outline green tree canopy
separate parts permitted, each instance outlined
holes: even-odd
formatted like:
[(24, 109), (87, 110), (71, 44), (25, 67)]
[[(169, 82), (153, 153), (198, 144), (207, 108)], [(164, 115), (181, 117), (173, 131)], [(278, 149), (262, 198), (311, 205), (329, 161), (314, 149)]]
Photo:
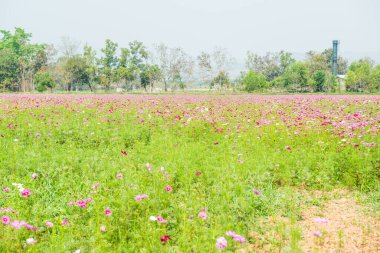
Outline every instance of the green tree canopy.
[(56, 83), (52, 74), (48, 72), (38, 72), (34, 77), (34, 82), (36, 85), (38, 91), (41, 92), (45, 91), (48, 87), (52, 92), (52, 90), (56, 85)]
[(253, 70), (250, 70), (242, 79), (241, 81), (245, 91), (251, 92), (259, 90), (261, 91), (267, 88), (268, 84), (264, 75)]

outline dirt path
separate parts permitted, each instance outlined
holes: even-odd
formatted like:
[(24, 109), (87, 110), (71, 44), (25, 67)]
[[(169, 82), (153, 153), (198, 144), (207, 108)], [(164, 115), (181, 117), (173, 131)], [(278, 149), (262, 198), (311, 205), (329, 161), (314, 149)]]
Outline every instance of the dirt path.
[(329, 200), (321, 207), (313, 207), (308, 209), (302, 213), (303, 220), (298, 223), (303, 231), (303, 240), (299, 243), (303, 252), (380, 252), (380, 226), (379, 215), (375, 216), (370, 216), (366, 211), (364, 207), (358, 204), (350, 194), (346, 193), (341, 198)]
[(313, 198), (323, 198), (328, 200), (322, 202), (320, 206), (302, 207), (305, 209), (301, 213), (301, 219), (295, 221), (282, 217), (272, 217), (262, 221), (262, 233), (252, 232), (250, 236), (254, 242), (244, 252), (319, 252), (331, 252), (352, 253), (359, 252), (380, 253), (380, 213), (374, 214), (361, 205), (356, 202), (354, 196), (350, 193), (346, 191), (338, 191), (331, 193), (327, 193), (319, 192), (313, 193)]

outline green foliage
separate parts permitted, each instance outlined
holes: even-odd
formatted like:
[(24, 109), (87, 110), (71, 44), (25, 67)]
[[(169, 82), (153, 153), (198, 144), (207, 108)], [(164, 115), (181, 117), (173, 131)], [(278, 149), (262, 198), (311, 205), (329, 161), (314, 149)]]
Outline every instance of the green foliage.
[(351, 64), (347, 73), (345, 83), (346, 81), (346, 87), (347, 91), (351, 91), (358, 92), (368, 91), (370, 88), (370, 81), (371, 83), (370, 76), (371, 72), (373, 63), (370, 60), (366, 59), (361, 59), (363, 60), (356, 61)]
[(228, 73), (224, 71), (220, 71), (216, 77), (212, 80), (210, 84), (210, 88), (215, 87), (213, 86), (218, 86), (222, 89), (224, 87), (229, 85), (230, 83), (229, 76), (228, 78)]
[(36, 85), (38, 91), (40, 92), (45, 91), (48, 87), (52, 92), (52, 90), (56, 85), (56, 81), (55, 83), (54, 78), (51, 73), (45, 72), (38, 72), (34, 77), (34, 82)]
[(5, 83), (8, 88), (10, 83), (17, 84), (17, 90), (27, 91), (32, 89), (31, 85), (34, 74), (47, 64), (46, 45), (42, 44), (30, 44), (31, 33), (27, 33), (21, 28), (15, 28), (13, 35), (10, 31), (0, 30), (0, 51), (6, 50), (0, 56), (5, 58), (0, 60), (3, 62), (8, 62), (6, 68), (8, 73), (7, 78), (1, 77), (4, 80), (0, 82)]
[(285, 69), (292, 64), (295, 63), (295, 59), (293, 58), (291, 53), (283, 51), (276, 53), (272, 53), (268, 52), (263, 57), (249, 51), (247, 51), (246, 66), (249, 70), (253, 70), (259, 73), (264, 75), (267, 81), (272, 81), (277, 78), (284, 73)]
[(251, 70), (243, 77), (243, 78), (241, 81), (245, 91), (249, 92), (258, 91), (256, 90), (263, 91), (266, 87), (267, 89), (268, 84), (266, 80), (264, 75), (256, 72), (257, 71)]
[(79, 86), (84, 85), (89, 85), (90, 83), (90, 74), (91, 76), (93, 70), (89, 64), (88, 66), (87, 59), (82, 56), (78, 55), (76, 56), (70, 57), (66, 62), (64, 67), (66, 72), (68, 73), (68, 80), (70, 84), (79, 85)]
[(0, 49), (0, 85), (3, 89), (12, 90), (16, 88), (15, 85), (18, 82), (19, 78), (19, 65), (18, 61), (17, 56), (11, 49), (5, 48), (4, 49)]
[(304, 62), (296, 62), (287, 67), (282, 77), (283, 86), (290, 90), (297, 90), (301, 92), (305, 91), (305, 88), (307, 88), (309, 82), (308, 75), (308, 70)]
[(160, 68), (156, 65), (145, 65), (140, 74), (141, 87), (142, 86), (146, 91), (148, 86), (150, 86), (151, 90), (152, 91), (154, 83), (160, 80), (161, 78), (161, 73)]
[(313, 76), (314, 86), (316, 92), (321, 92), (325, 90), (325, 89), (326, 75), (324, 71), (320, 70), (316, 72), (315, 72)]
[(370, 79), (370, 85), (369, 90), (372, 92), (379, 92), (380, 90), (380, 65), (377, 65), (371, 72), (369, 79)]

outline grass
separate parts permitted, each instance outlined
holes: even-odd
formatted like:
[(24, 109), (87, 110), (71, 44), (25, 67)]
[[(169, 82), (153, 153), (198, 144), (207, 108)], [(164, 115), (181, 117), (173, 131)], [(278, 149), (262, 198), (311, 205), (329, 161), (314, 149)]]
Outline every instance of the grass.
[[(37, 228), (35, 232), (24, 228), (16, 229), (9, 225), (2, 225), (0, 232), (0, 252), (73, 252), (79, 249), (83, 252), (214, 252), (216, 239), (224, 235), (228, 241), (227, 250), (246, 249), (255, 242), (250, 232), (274, 228), (270, 223), (260, 228), (256, 223), (262, 218), (274, 216), (287, 217), (295, 222), (301, 219), (301, 205), (323, 201), (317, 198), (309, 199), (300, 192), (318, 190), (328, 191), (337, 188), (347, 188), (369, 198), (374, 204), (379, 193), (380, 163), (379, 143), (379, 96), (258, 96), (252, 95), (216, 96), (186, 95), (166, 96), (110, 95), (2, 95), (0, 99), (0, 164), (1, 188), (11, 187), (11, 192), (1, 192), (0, 207), (15, 209), (18, 213), (2, 212), (12, 220), (23, 220)], [(270, 247), (277, 250), (288, 249), (292, 252), (298, 252), (302, 233), (296, 226), (289, 228), (275, 226), (284, 233), (284, 238), (272, 240)], [(236, 243), (224, 234), (231, 230), (247, 238), (245, 244)], [(31, 196), (24, 198), (12, 183), (20, 183), (31, 190)], [(83, 208), (68, 205), (69, 202), (89, 198), (94, 200)], [(149, 220), (149, 216), (161, 216), (169, 221), (165, 224)], [(205, 221), (197, 216), (206, 207), (208, 217)], [(145, 193), (150, 196), (138, 203), (134, 197)], [(163, 244), (159, 238), (168, 234), (172, 239)], [(38, 240), (35, 245), (26, 245), (27, 238)], [(109, 207), (113, 214), (106, 217), (103, 211)], [(164, 189), (168, 184), (174, 189), (169, 193)], [(51, 229), (44, 224), (49, 221), (55, 225)], [(146, 163), (151, 165), (152, 172), (147, 172)], [(67, 225), (61, 226), (62, 219), (68, 219)], [(263, 195), (254, 194), (253, 189), (259, 190)], [(38, 173), (37, 179), (32, 179), (32, 173)], [(116, 177), (119, 172), (124, 176), (121, 180)], [(96, 182), (101, 184), (95, 189), (91, 188)], [(99, 230), (102, 225), (106, 226), (106, 232)], [(372, 142), (378, 145), (367, 146)]]

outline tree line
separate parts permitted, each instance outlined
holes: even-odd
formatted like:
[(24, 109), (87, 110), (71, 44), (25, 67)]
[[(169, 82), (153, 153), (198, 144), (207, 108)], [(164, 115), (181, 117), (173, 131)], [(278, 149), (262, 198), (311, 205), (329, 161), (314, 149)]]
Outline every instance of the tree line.
[(15, 28), (14, 32), (4, 30), (0, 30), (0, 91), (9, 91), (27, 92), (35, 90), (42, 92), (46, 90), (52, 91), (56, 89), (68, 91), (89, 90), (89, 91), (119, 89), (128, 91), (139, 90), (152, 91), (156, 89), (166, 91), (180, 89), (184, 90), (187, 86), (206, 86), (210, 89), (223, 90), (244, 90), (250, 92), (260, 91), (325, 92), (347, 91), (354, 92), (380, 92), (380, 65), (375, 65), (373, 60), (366, 58), (355, 61), (349, 65), (347, 60), (342, 57), (338, 57), (338, 77), (331, 75), (331, 67), (332, 49), (327, 49), (322, 52), (308, 51), (304, 61), (298, 61), (287, 51), (269, 52), (264, 55), (259, 55), (249, 50), (246, 55), (245, 67), (237, 78), (231, 78), (230, 73), (234, 60), (225, 49), (217, 48), (210, 52), (203, 51), (196, 57), (192, 57), (179, 47), (169, 47), (164, 44), (158, 44), (154, 46), (153, 50), (149, 50), (142, 42), (136, 41), (129, 42), (127, 47), (119, 47), (118, 43), (107, 39), (99, 54), (90, 45), (86, 44), (80, 50), (80, 44), (67, 37), (62, 38), (61, 44), (57, 47), (46, 44), (31, 43), (32, 34), (28, 33), (23, 28)]

